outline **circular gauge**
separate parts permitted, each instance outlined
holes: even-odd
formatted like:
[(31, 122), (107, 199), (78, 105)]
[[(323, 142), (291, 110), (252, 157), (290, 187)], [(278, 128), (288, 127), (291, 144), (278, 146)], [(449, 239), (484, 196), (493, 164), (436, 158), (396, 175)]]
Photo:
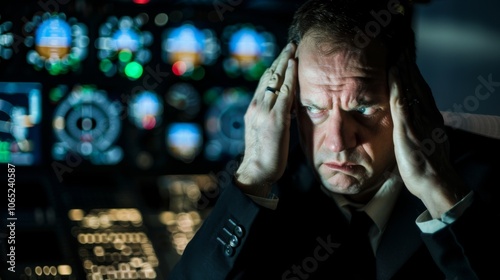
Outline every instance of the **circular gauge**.
[(45, 69), (52, 75), (64, 74), (70, 71), (75, 71), (79, 69), (81, 65), (81, 61), (86, 58), (89, 40), (87, 34), (87, 27), (77, 21), (74, 17), (67, 19), (64, 13), (52, 15), (47, 13), (42, 16), (34, 16), (32, 21), (27, 22), (24, 26), (24, 31), (31, 35), (34, 31), (34, 36), (27, 36), (24, 41), (27, 46), (35, 48), (27, 52), (27, 62), (32, 65), (37, 70)]
[(14, 36), (10, 31), (12, 27), (12, 22), (8, 21), (7, 21), (0, 24), (0, 62), (1, 60), (2, 59), (7, 60), (11, 58), (13, 53), (12, 46), (14, 42)]
[(125, 76), (131, 80), (135, 80), (141, 77), (143, 73), (145, 64), (151, 60), (151, 51), (147, 48), (153, 43), (153, 37), (151, 33), (146, 31), (141, 31), (141, 27), (148, 22), (148, 15), (143, 13), (134, 18), (127, 16), (119, 18), (113, 16), (108, 18), (106, 22), (99, 27), (99, 36), (95, 43), (95, 45), (98, 50), (98, 57), (100, 61), (99, 68), (106, 76), (111, 77), (118, 73)]
[(172, 86), (168, 91), (166, 95), (166, 103), (176, 109), (179, 113), (177, 117), (182, 120), (188, 120), (193, 118), (199, 113), (201, 104), (199, 95), (195, 88), (191, 85), (186, 83), (177, 83)]
[(94, 164), (116, 164), (122, 159), (123, 155), (122, 149), (114, 144), (120, 134), (121, 128), (121, 122), (120, 117), (121, 107), (120, 103), (111, 101), (107, 98), (106, 93), (91, 86), (79, 86), (74, 88), (67, 98), (62, 101), (57, 107), (53, 119), (53, 127), (55, 135), (59, 141), (53, 146), (53, 155), (56, 160), (63, 160), (69, 151), (75, 152), (88, 159)]
[(158, 95), (156, 93), (149, 91), (144, 91), (139, 93), (134, 96), (129, 104), (129, 115), (131, 119), (135, 126), (141, 129), (150, 130), (156, 127), (161, 124), (161, 119), (163, 112), (163, 106), (159, 99)]
[(208, 141), (205, 150), (205, 155), (208, 160), (219, 160), (226, 155), (233, 157), (242, 152), (244, 147), (244, 115), (251, 100), (251, 97), (249, 93), (239, 88), (231, 88), (223, 90), (218, 87), (207, 92), (206, 97), (209, 99), (215, 98), (207, 112), (205, 123), (205, 128), (208, 137)]
[(178, 76), (187, 77), (197, 80), (202, 79), (205, 75), (205, 71), (202, 65), (210, 65), (214, 63), (220, 54), (220, 45), (214, 32), (208, 29), (202, 30), (198, 29), (193, 24), (187, 23), (175, 28), (166, 30), (163, 35), (162, 46), (162, 57), (165, 62), (172, 65), (172, 73)]
[(228, 54), (223, 63), (224, 68), (227, 74), (231, 77), (236, 77), (241, 75), (248, 80), (258, 80), (268, 66), (270, 66), (275, 56), (277, 46), (275, 42), (275, 38), (271, 33), (259, 30), (252, 25), (248, 24), (228, 26), (223, 31), (224, 41), (227, 47)]

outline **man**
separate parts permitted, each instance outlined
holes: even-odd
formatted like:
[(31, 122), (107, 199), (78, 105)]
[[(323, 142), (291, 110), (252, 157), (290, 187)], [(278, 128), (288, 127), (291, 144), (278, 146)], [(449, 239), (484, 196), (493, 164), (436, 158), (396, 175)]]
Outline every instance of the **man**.
[[(497, 141), (444, 126), (442, 117), (436, 106), (431, 92), (416, 66), (413, 34), (407, 12), (410, 7), (395, 1), (312, 0), (305, 3), (296, 13), (290, 29), (290, 42), (260, 80), (245, 117), (245, 151), (232, 185), (225, 187), (214, 209), (190, 243), (171, 274), (172, 279), (491, 279), (499, 259), (500, 241), (494, 228), (499, 224), (499, 211), (491, 205), (500, 187), (493, 178), (495, 170), (499, 171)], [(363, 233), (357, 222), (360, 213), (366, 213), (368, 226)], [(296, 123), (300, 148), (295, 148), (293, 128)], [(362, 245), (365, 238), (367, 244), (364, 251)]]

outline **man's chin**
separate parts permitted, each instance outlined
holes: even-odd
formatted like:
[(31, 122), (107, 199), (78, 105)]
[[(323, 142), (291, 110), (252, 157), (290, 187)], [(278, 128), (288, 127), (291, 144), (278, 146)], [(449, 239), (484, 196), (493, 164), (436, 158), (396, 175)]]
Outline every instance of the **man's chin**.
[(361, 185), (360, 181), (356, 178), (352, 176), (344, 174), (339, 172), (330, 177), (326, 179), (322, 179), (323, 186), (328, 190), (335, 193), (344, 194), (358, 194), (361, 190), (360, 185)]

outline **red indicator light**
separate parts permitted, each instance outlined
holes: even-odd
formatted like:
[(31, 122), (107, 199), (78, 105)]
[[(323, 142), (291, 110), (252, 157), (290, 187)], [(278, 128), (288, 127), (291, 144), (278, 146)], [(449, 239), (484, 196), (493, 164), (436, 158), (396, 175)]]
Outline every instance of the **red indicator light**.
[(146, 4), (150, 2), (150, 0), (134, 0), (132, 1), (136, 4)]
[(182, 76), (187, 70), (187, 66), (185, 62), (181, 61), (177, 61), (172, 65), (172, 69), (173, 73), (177, 76)]

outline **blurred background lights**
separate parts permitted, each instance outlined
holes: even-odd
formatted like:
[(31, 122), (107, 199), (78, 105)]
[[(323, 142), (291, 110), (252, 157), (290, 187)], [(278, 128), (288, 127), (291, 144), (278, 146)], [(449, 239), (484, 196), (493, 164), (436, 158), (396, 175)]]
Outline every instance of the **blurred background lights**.
[(202, 131), (200, 126), (195, 123), (172, 123), (167, 130), (166, 139), (166, 143), (168, 150), (173, 156), (182, 161), (187, 162), (192, 162), (201, 149), (203, 141)]
[(154, 21), (157, 26), (165, 26), (167, 23), (169, 18), (167, 14), (165, 13), (160, 13), (155, 16)]
[[(13, 25), (11, 21), (1, 22), (0, 20), (0, 63), (2, 59), (6, 60), (11, 58), (13, 53), (12, 46), (14, 42), (14, 35), (9, 31), (12, 29), (12, 25)], [(1, 21), (1, 16), (0, 19)]]
[(36, 50), (39, 55), (47, 59), (54, 57), (61, 58), (69, 54), (69, 52), (71, 45), (71, 29), (68, 23), (63, 20), (59, 18), (50, 18), (43, 21), (37, 29), (35, 36)]
[(160, 192), (169, 198), (169, 210), (160, 212), (159, 221), (166, 226), (167, 230), (170, 234), (171, 243), (177, 254), (182, 255), (186, 246), (192, 238), (201, 225), (204, 219), (200, 212), (200, 199), (202, 196), (202, 192), (213, 192), (216, 188), (216, 182), (213, 177), (205, 174), (194, 174), (190, 175), (169, 175), (158, 177)]
[(32, 20), (27, 22), (23, 28), (24, 33), (29, 34), (34, 34), (26, 37), (24, 41), (25, 45), (29, 47), (34, 47), (34, 49), (29, 50), (27, 54), (27, 62), (32, 65), (37, 70), (45, 69), (52, 75), (64, 74), (70, 71), (76, 71), (80, 69), (82, 60), (87, 57), (89, 40), (87, 33), (87, 27), (73, 18), (67, 19), (65, 13), (55, 14), (46, 13), (41, 16), (34, 16)]
[(131, 80), (137, 80), (142, 76), (144, 69), (144, 65), (151, 60), (151, 51), (147, 48), (153, 43), (153, 37), (150, 31), (141, 31), (142, 26), (149, 21), (149, 16), (145, 13), (141, 13), (135, 17), (125, 16), (119, 18), (115, 16), (111, 16), (103, 23), (99, 29), (99, 36), (95, 42), (95, 46), (98, 50), (99, 68), (106, 76), (111, 77), (118, 73), (126, 77)]
[(165, 62), (172, 65), (172, 72), (177, 76), (187, 77), (196, 80), (201, 80), (205, 75), (205, 71), (202, 65), (212, 65), (216, 60), (220, 54), (220, 45), (214, 32), (208, 29), (200, 30), (190, 23), (186, 23), (176, 28), (167, 29), (163, 34), (162, 47), (162, 57)]
[(225, 27), (223, 34), (224, 41), (228, 54), (223, 63), (223, 67), (229, 77), (237, 77), (241, 75), (246, 79), (250, 81), (258, 80), (268, 66), (270, 66), (275, 56), (277, 47), (274, 35), (265, 31), (260, 31), (252, 25), (248, 24), (243, 24)]
[(165, 97), (167, 104), (172, 107), (171, 110), (172, 114), (175, 114), (178, 119), (183, 121), (192, 119), (200, 112), (201, 106), (201, 102), (199, 94), (192, 84), (186, 83), (176, 83), (169, 88), (167, 93)]
[[(184, 75), (187, 71), (188, 69), (188, 65), (183, 61), (177, 61), (173, 63), (172, 67), (172, 71), (176, 76), (180, 76)], [(192, 64), (190, 64), (189, 67), (192, 67)], [(192, 69), (193, 68), (189, 69), (192, 70)]]
[(40, 160), (40, 142), (39, 142), (42, 117), (42, 84), (38, 83), (24, 83), (20, 84), (0, 82), (0, 163), (9, 163), (17, 165), (32, 165), (36, 163)]
[(163, 105), (159, 99), (158, 95), (156, 93), (149, 91), (143, 91), (134, 96), (129, 104), (129, 115), (131, 119), (135, 126), (141, 129), (150, 130), (160, 125), (161, 123), (163, 112)]
[(246, 90), (241, 88), (227, 88), (215, 87), (205, 92), (204, 100), (208, 103), (210, 107), (207, 112), (205, 122), (205, 128), (208, 138), (205, 150), (205, 157), (209, 160), (215, 161), (230, 157), (234, 157), (243, 152), (244, 144), (244, 116), (246, 109), (250, 103), (251, 97), (250, 93)]
[(119, 163), (123, 157), (123, 151), (121, 147), (115, 145), (115, 142), (118, 138), (121, 132), (121, 103), (108, 99), (107, 94), (104, 90), (101, 90), (92, 85), (79, 85), (74, 87), (70, 93), (65, 93), (66, 97), (59, 102), (54, 114), (52, 124), (54, 133), (57, 139), (53, 146), (52, 153), (53, 158), (57, 160), (64, 160), (68, 154), (77, 153), (97, 165), (107, 165)]

